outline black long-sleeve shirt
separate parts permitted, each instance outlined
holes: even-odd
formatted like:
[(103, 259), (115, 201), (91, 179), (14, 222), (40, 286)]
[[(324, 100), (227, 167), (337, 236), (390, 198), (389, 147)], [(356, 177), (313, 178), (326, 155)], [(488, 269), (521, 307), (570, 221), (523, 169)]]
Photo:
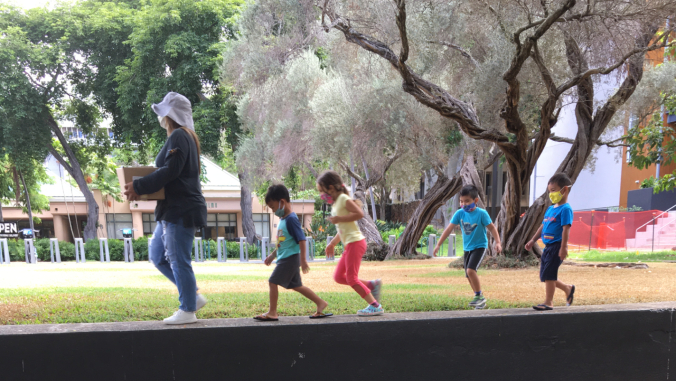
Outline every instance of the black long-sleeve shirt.
[(201, 227), (206, 226), (207, 212), (206, 203), (201, 190), (199, 160), (196, 143), (190, 134), (181, 129), (176, 129), (171, 134), (156, 158), (156, 164), (157, 170), (151, 174), (133, 181), (133, 188), (138, 195), (155, 193), (164, 187), (166, 199), (157, 201), (155, 213), (156, 221), (164, 221), (176, 223), (182, 218), (184, 227)]

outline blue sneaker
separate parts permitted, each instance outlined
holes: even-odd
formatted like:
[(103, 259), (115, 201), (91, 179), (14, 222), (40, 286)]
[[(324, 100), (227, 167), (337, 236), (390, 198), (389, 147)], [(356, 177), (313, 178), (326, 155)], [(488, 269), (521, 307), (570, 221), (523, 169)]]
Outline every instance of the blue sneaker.
[(381, 300), (381, 294), (382, 282), (380, 279), (372, 280), (374, 287), (372, 291), (371, 289), (371, 293), (375, 300), (379, 302), (380, 304)]
[(359, 316), (372, 316), (383, 315), (384, 311), (382, 305), (379, 305), (379, 307), (375, 307), (371, 305), (368, 305), (367, 307), (363, 309), (358, 311), (357, 314)]

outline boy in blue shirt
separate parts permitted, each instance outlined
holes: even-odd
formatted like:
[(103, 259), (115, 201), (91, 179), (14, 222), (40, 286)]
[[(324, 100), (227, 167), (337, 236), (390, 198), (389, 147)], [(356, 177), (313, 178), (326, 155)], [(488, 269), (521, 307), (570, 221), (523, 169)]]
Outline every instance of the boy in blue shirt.
[(565, 292), (568, 306), (572, 305), (574, 297), (575, 285), (567, 285), (558, 279), (558, 269), (568, 255), (567, 247), (570, 229), (573, 221), (573, 211), (567, 200), (573, 181), (564, 173), (556, 173), (548, 182), (549, 197), (553, 204), (547, 209), (542, 224), (532, 239), (525, 245), (525, 249), (530, 251), (537, 240), (541, 237), (545, 246), (541, 259), (540, 280), (546, 284), (546, 297), (544, 303), (532, 307), (536, 310), (541, 311), (553, 310), (554, 289), (558, 288)]
[(269, 280), (270, 296), (270, 307), (268, 312), (253, 318), (260, 321), (278, 321), (277, 309), (278, 293), (278, 286), (294, 290), (314, 302), (317, 306), (316, 313), (309, 318), (323, 318), (333, 315), (322, 313), (328, 304), (310, 289), (302, 284), (300, 272), (301, 267), (304, 274), (308, 273), (310, 269), (307, 262), (306, 251), (306, 238), (301, 227), (300, 222), (296, 214), (292, 211), (288, 189), (282, 184), (270, 186), (265, 197), (266, 205), (273, 210), (280, 219), (278, 227), (277, 248), (272, 254), (265, 259), (265, 264), (269, 266), (276, 257), (277, 264)]
[(467, 185), (460, 190), (460, 203), (462, 207), (453, 216), (450, 223), (442, 234), (434, 250), (434, 257), (443, 243), (451, 233), (456, 226), (460, 226), (462, 232), (464, 255), (464, 266), (466, 275), (475, 295), (469, 306), (478, 309), (483, 309), (486, 305), (487, 300), (481, 290), (481, 286), (477, 271), (484, 257), (488, 242), (486, 233), (488, 229), (495, 240), (495, 249), (497, 253), (502, 252), (501, 243), (499, 234), (488, 213), (475, 205), (479, 202), (478, 189), (473, 185)]

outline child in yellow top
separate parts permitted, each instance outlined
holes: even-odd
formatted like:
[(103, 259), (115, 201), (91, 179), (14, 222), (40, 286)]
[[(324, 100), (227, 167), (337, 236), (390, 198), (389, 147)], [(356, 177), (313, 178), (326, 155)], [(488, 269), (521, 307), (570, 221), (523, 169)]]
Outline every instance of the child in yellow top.
[(358, 316), (369, 316), (382, 315), (385, 311), (378, 301), (382, 284), (381, 280), (363, 281), (358, 278), (358, 274), (362, 258), (366, 251), (366, 241), (357, 224), (358, 220), (365, 217), (361, 207), (351, 200), (340, 176), (335, 171), (326, 171), (317, 179), (317, 186), (323, 200), (332, 205), (331, 217), (327, 219), (337, 227), (337, 235), (327, 246), (326, 251), (327, 255), (333, 254), (335, 246), (340, 240), (344, 244), (344, 250), (334, 274), (334, 279), (337, 283), (349, 285), (369, 304), (366, 308), (358, 311)]

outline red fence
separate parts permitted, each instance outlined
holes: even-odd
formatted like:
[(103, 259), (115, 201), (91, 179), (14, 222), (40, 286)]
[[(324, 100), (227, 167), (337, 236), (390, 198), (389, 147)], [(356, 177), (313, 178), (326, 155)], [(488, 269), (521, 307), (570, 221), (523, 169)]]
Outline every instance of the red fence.
[[(584, 250), (588, 249), (609, 250), (627, 249), (627, 239), (634, 239), (637, 229), (645, 224), (651, 225), (651, 221), (655, 216), (660, 215), (662, 211), (653, 210), (655, 211), (623, 212), (587, 211), (574, 212), (574, 220), (571, 229), (569, 240), (569, 245), (573, 251), (579, 249)], [(646, 231), (645, 225), (638, 231)]]

